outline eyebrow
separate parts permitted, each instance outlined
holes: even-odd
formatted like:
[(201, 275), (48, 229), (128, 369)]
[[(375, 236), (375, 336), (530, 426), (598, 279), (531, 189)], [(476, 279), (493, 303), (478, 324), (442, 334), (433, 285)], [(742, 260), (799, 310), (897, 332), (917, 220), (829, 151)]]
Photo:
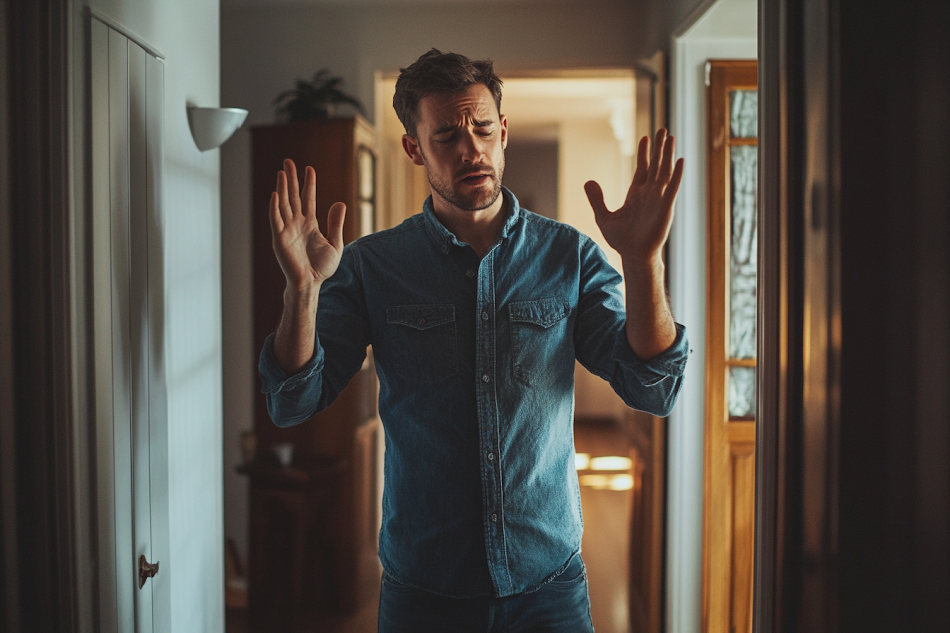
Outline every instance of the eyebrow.
[[(459, 128), (459, 125), (455, 124), (450, 125), (437, 129), (432, 135), (438, 135), (447, 133), (452, 132)], [(481, 120), (473, 122), (476, 127), (488, 127), (494, 124), (493, 120), (489, 119), (487, 120)]]

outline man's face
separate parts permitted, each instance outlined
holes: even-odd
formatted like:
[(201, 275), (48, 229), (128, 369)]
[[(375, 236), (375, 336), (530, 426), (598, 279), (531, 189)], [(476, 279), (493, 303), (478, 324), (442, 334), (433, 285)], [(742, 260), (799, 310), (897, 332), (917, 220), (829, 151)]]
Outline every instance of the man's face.
[(490, 90), (482, 84), (476, 84), (459, 93), (436, 93), (419, 100), (416, 136), (403, 136), (404, 149), (416, 165), (424, 165), (433, 194), (437, 207), (442, 202), (464, 211), (478, 211), (492, 206), (500, 196), (504, 166), (504, 152), (507, 142), (507, 119), (499, 114)]

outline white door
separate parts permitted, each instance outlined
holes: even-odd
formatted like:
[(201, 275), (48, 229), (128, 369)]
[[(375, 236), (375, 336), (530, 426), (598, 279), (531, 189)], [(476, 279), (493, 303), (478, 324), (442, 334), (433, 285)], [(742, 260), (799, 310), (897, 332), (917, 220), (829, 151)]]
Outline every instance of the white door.
[[(167, 483), (167, 425), (163, 364), (164, 303), (162, 278), (161, 189), (163, 120), (163, 63), (124, 34), (93, 17), (90, 21), (90, 80), (92, 211), (91, 231), (93, 275), (96, 407), (97, 526), (99, 550), (100, 631), (167, 631), (170, 614)], [(153, 576), (141, 576), (142, 563), (159, 566)]]

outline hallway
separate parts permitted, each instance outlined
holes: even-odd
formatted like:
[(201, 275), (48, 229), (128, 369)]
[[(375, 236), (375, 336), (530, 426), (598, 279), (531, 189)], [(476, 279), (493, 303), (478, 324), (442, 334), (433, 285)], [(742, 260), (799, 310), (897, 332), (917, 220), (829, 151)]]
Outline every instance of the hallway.
[[(578, 463), (585, 530), (582, 545), (583, 555), (589, 577), (592, 617), (597, 633), (629, 633), (628, 596), (628, 560), (630, 521), (630, 466), (627, 460), (628, 440), (620, 427), (608, 421), (576, 424), (575, 429), (575, 445), (579, 458)], [(356, 613), (347, 616), (327, 613), (311, 613), (298, 627), (294, 633), (373, 633), (376, 629), (377, 596)], [(244, 609), (227, 609), (227, 633), (248, 633)], [(603, 457), (621, 457), (621, 460), (596, 460)]]

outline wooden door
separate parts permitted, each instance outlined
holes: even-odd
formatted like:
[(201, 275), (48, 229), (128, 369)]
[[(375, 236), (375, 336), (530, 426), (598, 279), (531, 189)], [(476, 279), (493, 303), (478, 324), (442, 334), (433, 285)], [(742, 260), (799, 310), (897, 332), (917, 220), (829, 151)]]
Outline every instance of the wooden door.
[[(168, 566), (167, 430), (162, 345), (163, 314), (161, 236), (161, 189), (163, 125), (163, 62), (124, 34), (97, 19), (90, 18), (90, 72), (92, 240), (94, 371), (96, 402), (96, 471), (100, 631), (170, 631), (170, 590)], [(155, 577), (140, 584), (139, 570), (142, 557), (149, 563), (164, 561)]]
[(752, 633), (755, 472), (755, 422), (756, 230), (757, 74), (755, 61), (708, 61), (707, 110), (707, 342), (705, 440), (703, 596), (703, 630), (709, 633)]

